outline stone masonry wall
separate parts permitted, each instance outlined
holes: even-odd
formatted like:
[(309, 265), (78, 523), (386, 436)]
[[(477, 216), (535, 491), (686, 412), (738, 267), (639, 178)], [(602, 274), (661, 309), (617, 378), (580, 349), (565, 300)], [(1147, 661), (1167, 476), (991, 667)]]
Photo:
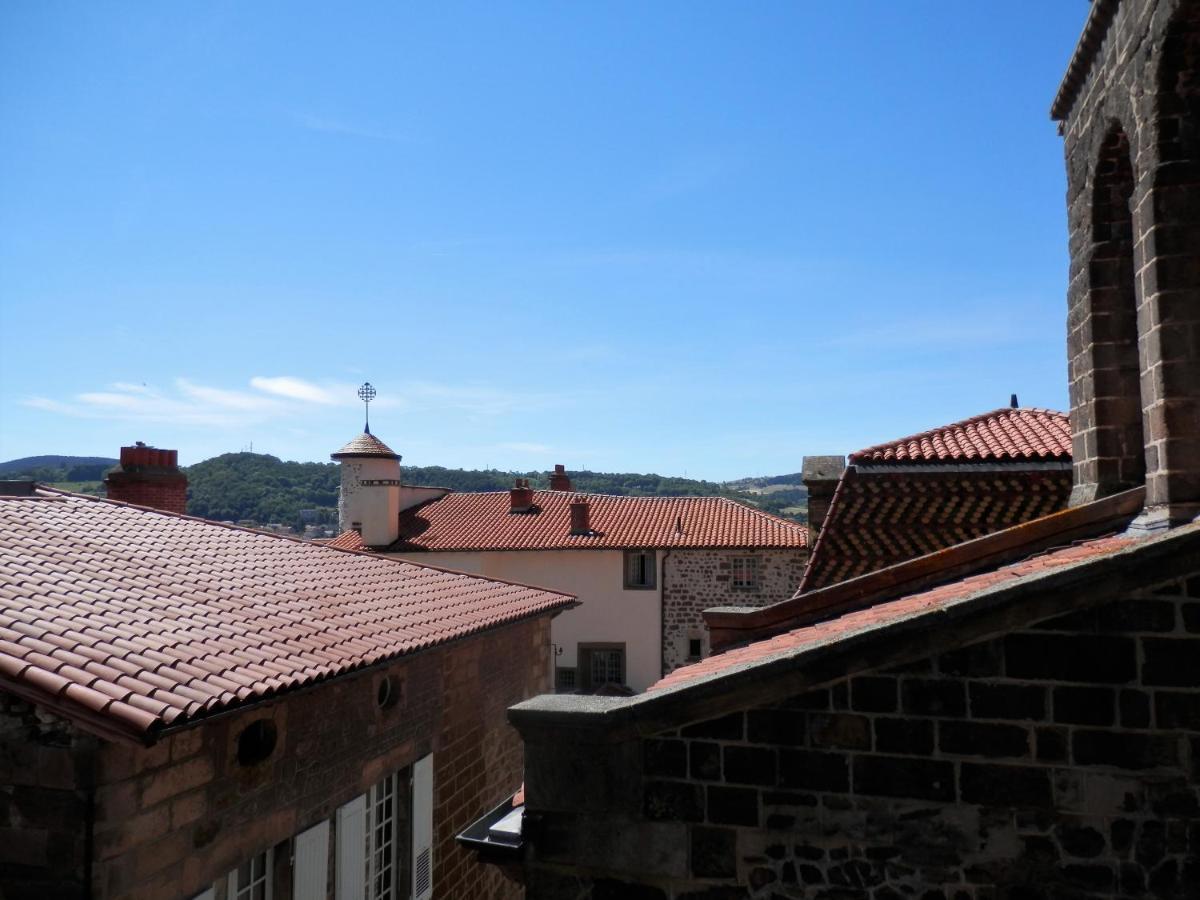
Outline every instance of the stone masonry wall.
[[(735, 898), (824, 898), (828, 900), (1031, 900), (1045, 898), (1200, 896), (1200, 579), (1090, 610), (1078, 612), (896, 669), (864, 673), (767, 707), (751, 708), (641, 740), (641, 779), (610, 794), (640, 796), (640, 816), (622, 823), (587, 820), (587, 863), (563, 869), (552, 817), (544, 819), (527, 897), (655, 900), (731, 900)], [(631, 756), (621, 766), (638, 768)]]
[(88, 814), (94, 775), (92, 767), (97, 739), (78, 732), (55, 717), (39, 713), (31, 704), (8, 695), (0, 695), (0, 896), (7, 900), (67, 900), (83, 896), (88, 872), (86, 829), (81, 827)]
[[(759, 607), (790, 598), (799, 587), (808, 555), (807, 549), (767, 550), (672, 550), (664, 561), (663, 630), (663, 674), (667, 673), (689, 661), (689, 640), (699, 638), (702, 642), (702, 658), (710, 653), (709, 633), (702, 616), (703, 610), (718, 606)], [(755, 557), (759, 562), (759, 587), (754, 590), (733, 589), (731, 575), (731, 562), (734, 557)]]
[[(389, 666), (349, 676), (169, 735), (147, 749), (99, 741), (94, 756), (95, 779), (92, 884), (94, 898), (191, 898), (256, 853), (275, 846), (275, 897), (291, 897), (290, 838), (324, 819), (332, 819), (331, 846), (336, 839), (336, 809), (388, 775), (405, 768), (430, 751), (434, 754), (434, 883), (439, 897), (516, 898), (522, 893), (493, 867), (481, 865), (453, 839), (460, 830), (519, 786), (522, 778), (522, 750), (518, 734), (507, 723), (504, 710), (517, 701), (548, 690), (549, 619), (524, 621), (401, 660)], [(37, 814), (48, 819), (46, 840), (22, 827), (26, 812), (0, 804), (10, 826), (24, 831), (20, 841), (76, 854), (86, 828), (78, 799), (67, 794)], [(278, 727), (278, 746), (264, 762), (244, 767), (237, 762), (237, 737), (249, 723), (267, 717)], [(41, 776), (69, 788), (64, 761), (42, 762), (42, 749), (18, 744), (0, 751), (0, 761), (36, 759)], [(389, 675), (400, 696), (395, 705), (382, 710), (376, 702), (379, 681)], [(4, 788), (0, 800), (20, 800), (20, 788)], [(4, 900), (24, 896), (5, 879)], [(83, 897), (82, 890), (26, 895)], [(7, 735), (14, 732), (11, 718), (4, 719)], [(55, 838), (57, 831), (72, 832), (74, 837)]]
[(1067, 163), (1070, 266), (1068, 293), (1068, 353), (1075, 484), (1072, 503), (1080, 503), (1146, 481), (1148, 510), (1166, 520), (1185, 521), (1200, 512), (1200, 436), (1195, 425), (1200, 413), (1200, 348), (1195, 337), (1200, 320), (1200, 257), (1195, 253), (1200, 209), (1200, 8), (1195, 0), (1098, 0), (1096, 8), (1112, 13), (1112, 21), (1097, 49), (1063, 125)]

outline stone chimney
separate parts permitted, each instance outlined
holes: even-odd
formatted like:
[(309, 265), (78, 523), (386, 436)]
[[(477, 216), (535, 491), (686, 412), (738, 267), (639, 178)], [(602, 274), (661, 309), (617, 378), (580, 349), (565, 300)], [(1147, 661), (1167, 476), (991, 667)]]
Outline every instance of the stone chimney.
[(105, 475), (106, 494), (109, 499), (136, 504), (174, 513), (185, 514), (187, 501), (187, 476), (178, 468), (177, 450), (164, 450), (150, 447), (139, 441), (134, 445), (120, 448), (120, 464)]
[(570, 503), (571, 535), (590, 535), (592, 532), (590, 524), (590, 502), (585, 499), (578, 499)]
[(845, 458), (841, 456), (808, 456), (803, 458), (802, 467), (802, 480), (808, 491), (808, 545), (810, 549), (814, 547), (830, 505), (835, 489), (846, 467)]
[(572, 482), (568, 475), (566, 474), (564, 465), (560, 464), (556, 464), (550, 478), (549, 490), (556, 491), (570, 492), (574, 490)]
[(401, 490), (401, 457), (376, 437), (365, 431), (330, 457), (341, 464), (341, 484), (339, 494), (339, 526), (342, 531), (354, 529), (360, 532), (364, 544), (370, 547), (386, 547), (398, 539)]
[(513, 487), (510, 491), (510, 513), (518, 514), (532, 511), (534, 503), (534, 492), (530, 487), (527, 479), (517, 479)]

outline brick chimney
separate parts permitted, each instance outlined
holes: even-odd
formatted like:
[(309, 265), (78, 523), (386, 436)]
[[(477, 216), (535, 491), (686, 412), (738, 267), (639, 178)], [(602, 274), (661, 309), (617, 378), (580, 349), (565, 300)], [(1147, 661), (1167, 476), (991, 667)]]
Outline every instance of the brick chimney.
[(561, 464), (556, 464), (550, 478), (549, 488), (553, 491), (558, 491), (569, 492), (573, 491), (573, 485), (571, 480), (565, 472), (565, 467)]
[(592, 531), (590, 525), (590, 502), (585, 499), (578, 499), (570, 503), (571, 535), (590, 535)]
[(533, 508), (534, 492), (530, 487), (527, 479), (517, 479), (513, 487), (510, 491), (510, 513), (529, 513)]
[(186, 513), (187, 493), (187, 476), (178, 468), (177, 451), (158, 449), (137, 441), (134, 446), (121, 447), (119, 465), (107, 473), (105, 479), (107, 498), (181, 514)]
[(846, 468), (845, 458), (841, 456), (808, 456), (803, 458), (802, 467), (802, 480), (808, 490), (808, 547), (814, 547), (838, 482)]

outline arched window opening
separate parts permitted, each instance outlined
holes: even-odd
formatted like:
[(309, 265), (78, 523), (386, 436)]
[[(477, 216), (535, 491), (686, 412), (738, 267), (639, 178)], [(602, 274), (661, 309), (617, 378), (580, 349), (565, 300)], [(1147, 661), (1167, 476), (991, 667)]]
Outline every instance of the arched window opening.
[(1091, 328), (1092, 408), (1100, 493), (1110, 493), (1143, 484), (1146, 475), (1138, 346), (1137, 297), (1135, 283), (1133, 218), (1131, 208), (1134, 180), (1128, 137), (1120, 128), (1113, 128), (1104, 142), (1096, 166), (1092, 204), (1092, 246), (1088, 272)]

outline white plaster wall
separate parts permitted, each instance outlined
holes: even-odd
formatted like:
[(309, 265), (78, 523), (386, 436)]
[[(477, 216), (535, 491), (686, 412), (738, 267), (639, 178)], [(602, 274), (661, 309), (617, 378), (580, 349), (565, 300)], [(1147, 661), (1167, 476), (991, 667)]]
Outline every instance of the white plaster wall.
[[(398, 519), (400, 508), (400, 465), (398, 460), (362, 457), (341, 461), (341, 488), (339, 492), (339, 530), (348, 530), (355, 521), (361, 523), (363, 540), (369, 546), (386, 546), (398, 537)], [(393, 481), (389, 485), (363, 485), (363, 481)]]
[[(626, 646), (626, 672), (628, 687), (640, 692), (662, 676), (661, 590), (626, 590), (623, 586), (623, 552), (614, 550), (568, 551), (417, 552), (397, 555), (412, 561), (566, 592), (577, 596), (583, 605), (555, 616), (551, 624), (552, 641), (564, 650), (557, 660), (559, 666), (576, 666), (578, 643), (623, 642)], [(662, 584), (663, 550), (657, 553), (658, 569), (657, 586)]]

